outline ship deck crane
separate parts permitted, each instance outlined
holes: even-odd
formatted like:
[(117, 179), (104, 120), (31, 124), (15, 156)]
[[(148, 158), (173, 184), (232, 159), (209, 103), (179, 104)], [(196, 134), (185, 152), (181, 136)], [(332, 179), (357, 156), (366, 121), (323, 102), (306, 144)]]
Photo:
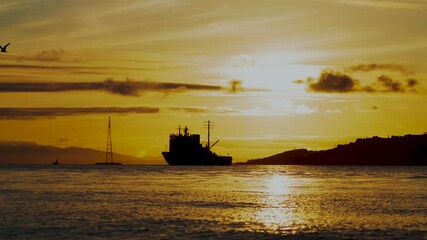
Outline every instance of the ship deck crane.
[(213, 143), (210, 147), (210, 149), (214, 147), (220, 140), (218, 139), (217, 141)]

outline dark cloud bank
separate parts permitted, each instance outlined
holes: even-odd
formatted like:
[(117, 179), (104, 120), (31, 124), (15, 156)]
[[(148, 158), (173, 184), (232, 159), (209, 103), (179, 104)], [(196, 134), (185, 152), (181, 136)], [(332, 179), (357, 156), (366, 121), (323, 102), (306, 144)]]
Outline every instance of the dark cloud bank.
[(157, 113), (159, 112), (159, 108), (143, 107), (132, 107), (128, 108), (112, 107), (89, 107), (87, 108), (0, 108), (0, 119), (8, 120), (17, 119), (26, 119), (47, 118), (51, 118), (65, 116), (81, 115), (98, 114), (125, 114), (134, 113), (138, 114)]
[(359, 80), (352, 78), (351, 76), (334, 71), (325, 70), (321, 74), (318, 79), (311, 79), (311, 78), (306, 81), (310, 90), (316, 92), (343, 93), (357, 92), (378, 93), (403, 93), (408, 92), (413, 93), (417, 92), (418, 81), (414, 79), (398, 80), (393, 79), (386, 75), (382, 75), (378, 77), (375, 82), (368, 85), (362, 85)]
[[(162, 109), (155, 107), (130, 107), (126, 108), (118, 107), (89, 107), (67, 108), (57, 107), (23, 108), (16, 108), (10, 107), (8, 108), (0, 108), (0, 120), (30, 120), (44, 118), (54, 118), (68, 116), (88, 115), (97, 114), (152, 114), (159, 113)], [(166, 107), (165, 110), (176, 111), (185, 113), (200, 114), (225, 114), (236, 113), (236, 110), (201, 107)]]
[(369, 84), (363, 84), (358, 80), (345, 73), (350, 72), (364, 72), (377, 70), (388, 71), (397, 71), (405, 74), (410, 72), (411, 67), (399, 64), (358, 64), (360, 65), (355, 65), (345, 68), (342, 72), (338, 70), (328, 69), (323, 70), (321, 74), (317, 79), (309, 78), (306, 80), (297, 80), (293, 83), (300, 84), (307, 84), (309, 90), (316, 92), (337, 93), (365, 92), (368, 93), (416, 93), (419, 83), (417, 79), (408, 78), (404, 80), (398, 79), (394, 79), (388, 75), (384, 74), (377, 77), (375, 81)]
[(20, 83), (6, 82), (0, 83), (0, 92), (54, 92), (77, 91), (103, 91), (124, 96), (139, 96), (139, 92), (144, 91), (172, 91), (195, 90), (219, 90), (224, 89), (220, 86), (195, 84), (170, 83), (154, 82), (143, 82), (127, 80), (128, 81), (117, 81), (110, 79), (108, 79), (102, 82), (60, 82), (18, 82)]

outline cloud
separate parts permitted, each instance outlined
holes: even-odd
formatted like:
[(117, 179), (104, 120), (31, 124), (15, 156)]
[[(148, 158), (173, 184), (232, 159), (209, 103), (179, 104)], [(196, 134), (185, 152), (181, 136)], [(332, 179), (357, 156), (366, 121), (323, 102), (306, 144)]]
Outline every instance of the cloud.
[(202, 107), (170, 107), (167, 109), (174, 111), (178, 111), (187, 113), (198, 114), (213, 114), (222, 115), (235, 114), (239, 112), (240, 111), (232, 109), (225, 107), (214, 108)]
[(209, 111), (209, 109), (205, 108), (187, 107), (181, 107), (183, 108), (175, 107), (170, 107), (167, 109), (175, 111), (180, 111), (188, 113), (208, 113)]
[(415, 0), (408, 0), (404, 1), (398, 0), (384, 0), (380, 1), (376, 0), (342, 0), (340, 1), (333, 1), (335, 2), (343, 4), (356, 5), (368, 7), (382, 8), (387, 9), (387, 8), (394, 9), (399, 9), (418, 10), (422, 10), (427, 8), (427, 4), (423, 1)]
[[(47, 65), (25, 64), (0, 64), (0, 70), (4, 69), (8, 70), (12, 69), (23, 70), (37, 70), (50, 71), (48, 70), (55, 71), (63, 71), (71, 73), (80, 74), (101, 74), (110, 71), (116, 70), (137, 71), (152, 71), (163, 70), (166, 68), (144, 68), (130, 67), (98, 66), (89, 66), (67, 65)], [(17, 60), (22, 59), (22, 57), (18, 57)], [(45, 55), (44, 57), (46, 59), (48, 58)], [(53, 59), (55, 58), (52, 55), (51, 57)], [(29, 59), (28, 57), (23, 59)], [(42, 60), (47, 62), (48, 60)], [(54, 60), (50, 61), (54, 62)], [(35, 58), (30, 58), (33, 59)]]
[(307, 82), (304, 80), (294, 80), (293, 83), (298, 84), (304, 84)]
[(345, 71), (354, 72), (365, 72), (381, 70), (394, 71), (406, 74), (414, 73), (413, 72), (412, 66), (407, 65), (403, 64), (391, 63), (369, 63), (367, 64), (359, 64), (350, 66), (345, 68)]
[(127, 108), (113, 107), (89, 107), (87, 108), (0, 108), (0, 119), (6, 120), (21, 119), (51, 118), (57, 117), (79, 115), (102, 114), (126, 114), (133, 113), (138, 114), (155, 113), (159, 113), (159, 108), (143, 107), (131, 107)]
[(417, 85), (418, 85), (418, 81), (414, 79), (407, 79), (407, 87), (413, 87)]
[(337, 108), (335, 109), (329, 109), (324, 112), (327, 113), (329, 114), (332, 113), (342, 113), (342, 110)]
[(58, 66), (44, 65), (22, 64), (0, 64), (0, 69), (4, 69), (8, 70), (10, 69), (25, 70), (37, 70), (50, 71), (48, 70), (57, 71), (63, 71), (71, 73), (80, 74), (99, 74), (107, 70), (116, 69), (118, 68), (102, 67), (98, 67), (76, 66)]
[(328, 70), (324, 70), (316, 82), (311, 82), (314, 80), (310, 79), (308, 80), (309, 84), (309, 88), (313, 91), (320, 92), (336, 92), (340, 93), (349, 92), (353, 92), (358, 85), (358, 81), (354, 79), (347, 75), (334, 71)]
[(299, 105), (295, 107), (295, 113), (298, 114), (310, 114), (318, 112), (316, 108), (309, 108), (308, 106), (304, 105)]
[(357, 112), (363, 112), (368, 113), (373, 112), (380, 111), (380, 108), (378, 106), (374, 105), (372, 106), (367, 106), (361, 107), (356, 109)]
[(317, 108), (311, 108), (305, 105), (300, 105), (284, 104), (286, 105), (274, 108), (262, 108), (258, 107), (247, 109), (235, 109), (227, 107), (215, 107), (217, 108), (209, 107), (170, 107), (166, 109), (172, 111), (177, 111), (192, 114), (199, 114), (203, 115), (210, 114), (208, 115), (229, 116), (283, 116), (296, 114), (301, 115), (306, 115), (316, 113), (318, 112)]
[(57, 141), (60, 143), (65, 143), (69, 142), (69, 139), (67, 138), (57, 138)]
[(37, 61), (57, 62), (60, 62), (64, 60), (64, 56), (66, 55), (66, 51), (62, 49), (57, 49), (59, 50), (53, 49), (51, 50), (46, 50), (39, 53), (31, 57), (17, 57), (17, 60), (20, 61), (24, 60)]
[[(117, 82), (111, 79), (107, 79), (101, 87), (103, 87), (101, 89), (111, 93), (126, 96), (136, 96), (140, 95), (138, 93), (139, 89), (143, 88), (143, 86), (138, 86), (138, 84), (139, 83), (128, 80), (124, 82)], [(146, 89), (150, 87), (147, 85), (144, 87)]]
[(242, 85), (243, 81), (234, 79), (229, 82), (230, 86), (229, 92), (231, 93), (235, 93), (239, 91), (242, 91), (243, 90)]
[(337, 93), (365, 92), (368, 93), (405, 93), (407, 92), (414, 93), (418, 92), (417, 88), (419, 84), (418, 80), (413, 79), (401, 80), (397, 80), (385, 75), (381, 75), (372, 83), (362, 85), (360, 81), (348, 75), (335, 70), (325, 69), (317, 79), (309, 78), (306, 80), (294, 80), (295, 85), (304, 83), (307, 84), (309, 90), (314, 92)]
[(223, 89), (219, 86), (194, 84), (170, 83), (158, 82), (145, 82), (128, 80), (124, 81), (116, 81), (112, 79), (107, 79), (102, 82), (34, 82), (22, 82), (18, 83), (12, 82), (4, 82), (0, 83), (0, 92), (53, 92), (76, 91), (103, 91), (124, 96), (138, 96), (140, 91), (169, 91), (174, 90), (178, 91), (189, 90), (210, 90), (214, 91)]
[(405, 88), (403, 87), (401, 82), (394, 80), (391, 78), (385, 75), (382, 75), (377, 78), (377, 79), (380, 84), (383, 85), (386, 90), (394, 92), (404, 92), (405, 90)]
[(258, 65), (257, 64), (256, 60), (249, 55), (245, 54), (239, 54), (241, 55), (234, 56), (232, 59), (233, 65), (232, 65), (234, 68), (239, 67), (252, 67), (256, 65)]
[(65, 137), (59, 137), (58, 139), (57, 137), (56, 144), (58, 146), (66, 146), (71, 144), (72, 143), (70, 139)]
[(369, 86), (365, 87), (368, 92), (394, 92), (398, 93), (398, 92), (402, 93), (407, 92), (417, 92), (416, 88), (418, 84), (418, 81), (414, 79), (408, 79), (405, 81), (396, 80), (386, 75), (382, 75), (377, 78), (377, 82)]

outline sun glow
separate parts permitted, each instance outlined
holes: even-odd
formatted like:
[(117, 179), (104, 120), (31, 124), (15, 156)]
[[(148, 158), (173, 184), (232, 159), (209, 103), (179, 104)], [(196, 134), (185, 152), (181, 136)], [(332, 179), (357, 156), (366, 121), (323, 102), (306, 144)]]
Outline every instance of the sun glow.
[(147, 156), (146, 155), (146, 150), (141, 150), (139, 151), (137, 156), (142, 158), (143, 157)]
[(294, 54), (282, 53), (271, 53), (269, 54), (253, 55), (243, 54), (232, 57), (231, 61), (225, 66), (220, 69), (220, 70), (226, 78), (242, 80), (245, 86), (251, 88), (259, 88), (271, 90), (285, 90), (300, 91), (305, 90), (300, 86), (292, 82), (294, 81), (312, 76), (317, 76), (324, 66), (317, 66), (298, 64), (295, 63), (298, 58)]

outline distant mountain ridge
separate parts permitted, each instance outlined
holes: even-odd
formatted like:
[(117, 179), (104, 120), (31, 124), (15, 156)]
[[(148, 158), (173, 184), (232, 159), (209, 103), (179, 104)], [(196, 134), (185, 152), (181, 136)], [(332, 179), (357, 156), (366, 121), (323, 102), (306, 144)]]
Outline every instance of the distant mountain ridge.
[(300, 149), (288, 151), (265, 158), (249, 160), (239, 164), (254, 165), (396, 165), (416, 165), (427, 166), (427, 133), (421, 135), (416, 135), (394, 136), (389, 138), (371, 137), (373, 138), (358, 139), (354, 142), (348, 144), (340, 145), (332, 149), (320, 151), (310, 151), (306, 149)]
[[(73, 147), (62, 148), (53, 146), (41, 145), (29, 142), (10, 142), (0, 141), (0, 164), (50, 164), (57, 159), (62, 164), (93, 164), (96, 162), (101, 162), (105, 161), (105, 152), (87, 148)], [(144, 164), (145, 160), (141, 158), (122, 154), (114, 153), (114, 161), (123, 163), (124, 164)]]

